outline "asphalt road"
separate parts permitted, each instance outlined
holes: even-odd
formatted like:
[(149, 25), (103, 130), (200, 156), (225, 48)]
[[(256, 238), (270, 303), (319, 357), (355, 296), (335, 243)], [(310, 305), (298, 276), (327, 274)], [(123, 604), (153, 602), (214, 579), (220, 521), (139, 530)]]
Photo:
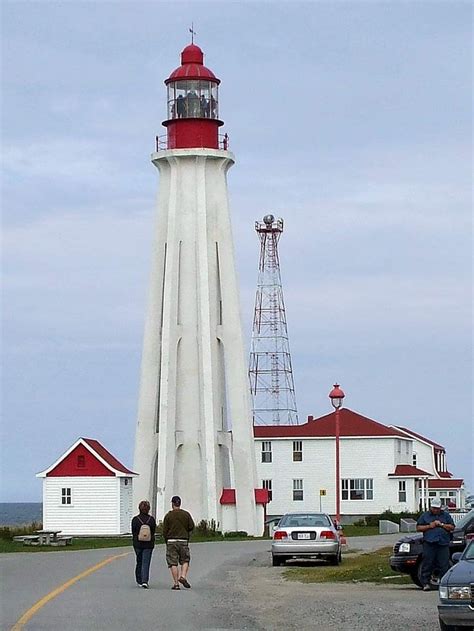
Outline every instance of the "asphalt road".
[[(289, 629), (333, 629), (357, 631), (437, 629), (437, 592), (423, 593), (414, 586), (348, 584), (303, 584), (284, 581), (281, 568), (271, 568), (270, 541), (191, 544), (192, 560), (189, 578), (193, 589), (173, 592), (162, 545), (156, 547), (153, 556), (149, 591), (137, 587), (134, 580), (134, 554), (129, 548), (67, 552), (0, 554), (0, 569), (2, 577), (1, 629), (10, 631), (23, 614), (48, 593), (105, 559), (126, 553), (68, 587), (36, 611), (22, 628), (26, 631), (40, 630), (101, 631), (201, 630), (244, 629), (258, 630)], [(354, 538), (349, 541), (349, 549), (368, 550), (390, 545), (399, 535)]]

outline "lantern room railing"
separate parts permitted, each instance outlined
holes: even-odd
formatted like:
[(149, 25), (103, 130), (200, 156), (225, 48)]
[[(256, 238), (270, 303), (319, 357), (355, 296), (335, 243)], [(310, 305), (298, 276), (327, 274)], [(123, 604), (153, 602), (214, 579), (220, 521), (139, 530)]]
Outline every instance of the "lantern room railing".
[[(155, 137), (155, 146), (156, 152), (162, 151), (168, 149), (168, 139), (167, 134), (163, 134)], [(229, 150), (229, 137), (227, 133), (222, 134), (218, 134), (218, 149)]]

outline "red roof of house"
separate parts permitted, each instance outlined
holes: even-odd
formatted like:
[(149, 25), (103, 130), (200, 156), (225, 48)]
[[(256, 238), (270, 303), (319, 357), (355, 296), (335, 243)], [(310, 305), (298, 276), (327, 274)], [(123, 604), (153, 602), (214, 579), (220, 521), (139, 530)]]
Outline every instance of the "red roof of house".
[[(284, 425), (254, 426), (254, 435), (258, 438), (283, 437), (331, 437), (335, 436), (335, 411), (316, 419), (309, 417), (307, 423), (299, 425)], [(378, 422), (363, 416), (347, 408), (343, 408), (339, 412), (340, 437), (351, 437), (364, 436), (373, 437), (394, 436), (407, 438), (403, 433), (392, 427), (389, 427)]]
[(463, 483), (463, 479), (428, 479), (428, 488), (437, 489), (446, 489), (450, 488), (454, 489), (461, 488)]
[[(235, 489), (227, 488), (229, 489), (224, 488), (221, 495), (220, 502), (222, 504), (236, 504), (236, 498)], [(269, 494), (267, 489), (254, 489), (255, 496), (255, 500), (257, 504), (267, 504), (269, 500)]]
[(432, 445), (433, 446), (438, 450), (445, 451), (444, 447), (421, 435), (411, 430), (404, 427), (399, 426), (395, 426), (397, 427), (404, 432), (425, 442)]
[(123, 473), (130, 474), (134, 474), (134, 472), (125, 467), (122, 463), (115, 458), (100, 442), (94, 439), (85, 438), (81, 439), (88, 444), (96, 453), (112, 467), (117, 470)]
[(430, 476), (431, 474), (412, 465), (404, 464), (400, 464), (396, 466), (394, 473), (387, 474), (390, 476), (412, 476), (423, 477)]

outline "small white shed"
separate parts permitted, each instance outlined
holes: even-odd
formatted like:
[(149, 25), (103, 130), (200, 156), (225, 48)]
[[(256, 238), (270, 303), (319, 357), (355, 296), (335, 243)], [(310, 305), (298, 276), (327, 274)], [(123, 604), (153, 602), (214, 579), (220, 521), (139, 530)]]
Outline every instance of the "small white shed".
[(132, 502), (133, 495), (132, 488), (133, 478), (137, 475), (122, 464), (97, 440), (86, 438), (79, 438), (56, 462), (35, 477), (43, 478), (43, 528), (47, 530), (60, 530), (62, 535), (117, 535), (129, 533), (130, 529), (133, 509)]

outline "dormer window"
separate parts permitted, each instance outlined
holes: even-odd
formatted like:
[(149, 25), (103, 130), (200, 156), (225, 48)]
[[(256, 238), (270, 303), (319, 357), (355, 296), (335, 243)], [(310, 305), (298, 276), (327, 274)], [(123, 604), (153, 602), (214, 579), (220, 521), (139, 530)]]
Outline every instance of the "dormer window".
[(83, 455), (78, 455), (77, 458), (77, 468), (85, 468), (85, 456)]

